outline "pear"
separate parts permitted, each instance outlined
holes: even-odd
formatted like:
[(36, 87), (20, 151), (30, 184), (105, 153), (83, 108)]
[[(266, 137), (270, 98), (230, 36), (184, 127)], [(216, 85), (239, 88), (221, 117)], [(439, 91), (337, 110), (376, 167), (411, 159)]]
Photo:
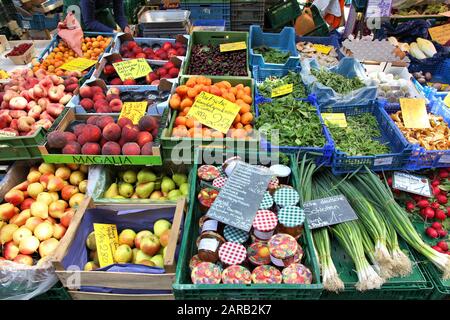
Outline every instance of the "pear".
[(136, 186), (136, 194), (137, 194), (139, 198), (143, 198), (148, 199), (150, 195), (154, 190), (154, 187), (155, 183), (153, 182), (149, 182), (147, 183), (141, 183)]
[(179, 173), (175, 173), (174, 175), (173, 173), (172, 179), (176, 184), (179, 188), (184, 182), (185, 184), (188, 180), (188, 178), (185, 174)]
[(189, 185), (188, 183), (184, 183), (179, 186), (179, 189), (184, 196), (188, 196), (189, 192)]
[(178, 198), (183, 197), (185, 196), (183, 196), (181, 191), (177, 189), (174, 190), (171, 190), (168, 194), (168, 199), (171, 200), (178, 200)]
[(139, 171), (137, 175), (137, 182), (140, 183), (155, 182), (157, 178), (157, 176), (149, 169), (143, 169)]
[(130, 198), (134, 192), (134, 189), (132, 185), (128, 183), (121, 183), (119, 187), (119, 194), (124, 197), (126, 198)]
[(112, 183), (114, 184), (111, 184), (109, 188), (108, 188), (104, 194), (104, 198), (113, 198), (119, 194), (118, 186), (117, 183)]
[(118, 196), (114, 196), (113, 199), (126, 199), (126, 198), (120, 195), (116, 195)]
[(137, 175), (135, 171), (131, 170), (128, 170), (124, 172), (123, 176), (123, 180), (127, 183), (134, 184), (137, 180)]
[(164, 177), (161, 183), (161, 191), (164, 192), (170, 192), (170, 191), (175, 189), (176, 187), (176, 186), (175, 182), (171, 179), (167, 177)]

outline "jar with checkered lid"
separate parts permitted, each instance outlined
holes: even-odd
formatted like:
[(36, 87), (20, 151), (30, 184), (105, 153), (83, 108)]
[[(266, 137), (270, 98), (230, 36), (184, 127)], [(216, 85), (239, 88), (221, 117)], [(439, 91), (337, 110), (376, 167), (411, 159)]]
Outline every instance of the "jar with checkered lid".
[(288, 166), (280, 164), (275, 164), (270, 167), (270, 171), (277, 177), (281, 185), (282, 184), (286, 184), (289, 182), (289, 178), (291, 174), (291, 170)]
[(294, 237), (287, 234), (280, 233), (271, 237), (271, 238), (268, 242), (269, 251), (271, 260), (274, 265), (278, 267), (286, 267), (295, 262), (295, 255), (298, 249), (298, 244)]
[(252, 224), (253, 228), (253, 234), (256, 238), (261, 240), (266, 241), (271, 238), (273, 234), (278, 223), (277, 217), (275, 213), (269, 210), (258, 210)]
[(277, 233), (285, 233), (293, 236), (297, 241), (301, 235), (303, 231), (303, 225), (305, 217), (304, 213), (302, 209), (296, 206), (288, 206), (280, 209), (278, 213), (278, 221), (279, 223), (277, 227)]
[(226, 242), (221, 245), (219, 249), (219, 258), (224, 266), (236, 265), (240, 265), (244, 263), (247, 257), (247, 252), (245, 247), (241, 244), (233, 242)]
[(274, 198), (274, 200), (276, 204), (279, 208), (281, 208), (289, 206), (293, 206), (297, 205), (300, 199), (300, 197), (298, 193), (295, 189), (287, 188), (280, 188), (275, 191)]
[(220, 235), (214, 232), (209, 231), (202, 234), (197, 238), (198, 256), (202, 261), (210, 262), (214, 263), (218, 261), (219, 257), (219, 249), (222, 244), (225, 243), (225, 239)]
[(217, 197), (219, 193), (216, 189), (207, 187), (208, 188), (205, 188), (201, 189), (197, 197), (199, 202), (200, 207), (200, 211), (205, 214), (210, 208), (213, 203)]
[(199, 219), (199, 226), (200, 234), (210, 231), (217, 233), (222, 235), (223, 233), (224, 228), (224, 224), (220, 222), (205, 215)]
[(225, 239), (229, 242), (234, 242), (242, 244), (246, 242), (248, 240), (249, 236), (248, 232), (245, 231), (234, 227), (229, 225), (226, 225), (223, 232)]
[(264, 210), (271, 210), (273, 207), (274, 203), (273, 198), (269, 191), (266, 191), (263, 196), (263, 198), (259, 206), (259, 209)]

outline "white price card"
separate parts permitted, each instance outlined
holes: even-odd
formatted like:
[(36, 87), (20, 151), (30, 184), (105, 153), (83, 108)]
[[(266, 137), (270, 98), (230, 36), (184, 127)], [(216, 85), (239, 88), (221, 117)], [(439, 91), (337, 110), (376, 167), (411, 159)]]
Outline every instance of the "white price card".
[(430, 184), (428, 179), (424, 177), (409, 174), (402, 172), (394, 172), (392, 186), (395, 189), (427, 197), (431, 197), (432, 195)]

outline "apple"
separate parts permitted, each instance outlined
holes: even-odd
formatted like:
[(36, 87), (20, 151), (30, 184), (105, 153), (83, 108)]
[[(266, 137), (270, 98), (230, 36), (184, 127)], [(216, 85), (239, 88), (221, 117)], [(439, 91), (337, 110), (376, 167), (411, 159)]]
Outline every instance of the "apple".
[(69, 179), (71, 174), (71, 170), (67, 167), (64, 166), (62, 167), (57, 168), (55, 172), (55, 176), (63, 180), (67, 180)]
[(15, 211), (15, 206), (9, 203), (4, 203), (0, 205), (0, 220), (7, 221), (13, 217), (16, 212)]
[(81, 193), (77, 193), (71, 197), (69, 201), (69, 206), (72, 208), (78, 207), (82, 202), (84, 199), (85, 195)]
[(134, 245), (134, 241), (136, 236), (136, 234), (133, 230), (129, 229), (125, 229), (120, 233), (119, 238), (119, 243), (120, 245), (125, 244), (131, 247), (135, 246)]
[(171, 230), (169, 229), (168, 229), (164, 231), (159, 238), (161, 245), (162, 246), (166, 248), (169, 242), (169, 238)]
[(135, 247), (139, 249), (140, 249), (140, 245), (143, 238), (149, 237), (154, 234), (147, 230), (142, 230), (136, 234), (135, 241)]
[(78, 188), (75, 186), (69, 185), (65, 185), (61, 191), (61, 198), (64, 200), (69, 201), (71, 197), (79, 192), (79, 188)]
[(27, 180), (30, 184), (32, 183), (39, 182), (40, 176), (41, 178), (42, 173), (38, 171), (30, 171), (28, 175), (27, 176)]
[(22, 240), (19, 245), (19, 249), (20, 253), (25, 254), (33, 254), (39, 248), (40, 242), (35, 236), (31, 236)]
[(95, 262), (95, 263), (99, 265), (98, 252), (96, 251), (90, 251), (89, 256), (91, 260)]
[(43, 192), (39, 193), (36, 199), (37, 202), (42, 202), (49, 206), (54, 200), (53, 196), (50, 193), (46, 192)]
[(73, 209), (68, 209), (61, 218), (60, 221), (63, 226), (67, 228), (68, 228), (72, 219), (72, 218), (75, 213)]
[(150, 261), (152, 261), (155, 265), (156, 266), (162, 268), (164, 268), (164, 260), (162, 255), (158, 254), (158, 255), (153, 256)]
[(53, 236), (54, 230), (53, 226), (50, 223), (44, 222), (40, 224), (36, 226), (36, 227), (34, 230), (34, 235), (38, 240), (43, 241), (49, 239)]
[(140, 247), (141, 250), (145, 253), (151, 256), (155, 255), (159, 250), (160, 248), (160, 242), (157, 236), (153, 234), (151, 236), (145, 237), (141, 240)]
[(81, 181), (85, 180), (85, 174), (81, 171), (78, 170), (71, 173), (69, 180), (71, 185), (78, 186)]
[(3, 250), (3, 255), (5, 259), (9, 260), (13, 260), (19, 253), (19, 248), (16, 244), (11, 241), (5, 244)]
[(28, 218), (25, 224), (25, 227), (29, 229), (30, 231), (34, 232), (34, 230), (36, 227), (38, 225), (43, 222), (44, 222), (44, 220), (38, 217), (32, 217)]
[(48, 218), (48, 205), (44, 202), (37, 201), (33, 203), (30, 208), (31, 212), (31, 215), (34, 217), (38, 217), (44, 219)]
[(54, 226), (54, 230), (53, 237), (58, 240), (59, 240), (64, 236), (67, 229), (66, 227), (65, 227), (61, 224), (55, 224)]
[(169, 230), (171, 227), (171, 223), (168, 221), (164, 219), (158, 219), (154, 224), (154, 234), (159, 237), (167, 230)]
[(55, 165), (53, 164), (46, 163), (42, 163), (38, 168), (39, 172), (41, 172), (43, 174), (49, 173), (54, 174), (55, 172)]
[(56, 249), (59, 244), (59, 242), (58, 240), (54, 238), (50, 238), (40, 243), (39, 249), (39, 253), (41, 257), (45, 257), (51, 255)]
[(135, 256), (135, 262), (133, 263), (140, 264), (144, 264), (141, 262), (146, 261), (150, 261), (151, 257), (143, 252), (143, 251), (138, 249)]
[(20, 254), (16, 256), (13, 261), (16, 263), (22, 264), (30, 266), (34, 265), (33, 264), (33, 258), (29, 255), (24, 254)]
[(129, 245), (125, 244), (122, 244), (118, 246), (114, 253), (114, 261), (117, 263), (127, 263), (131, 261), (132, 257), (132, 251)]
[(86, 245), (89, 250), (94, 251), (97, 249), (96, 246), (95, 232), (93, 230), (88, 236), (86, 240)]
[(68, 205), (64, 200), (57, 200), (59, 201), (52, 202), (49, 206), (49, 215), (54, 218), (59, 219), (63, 216)]
[(97, 264), (93, 261), (90, 261), (86, 263), (83, 269), (85, 271), (91, 271), (95, 270), (99, 268), (99, 265)]
[(15, 231), (19, 228), (17, 225), (13, 224), (7, 224), (9, 225), (4, 225), (0, 230), (0, 240), (1, 244), (4, 244), (13, 240), (13, 235)]
[(13, 241), (16, 246), (18, 246), (22, 240), (26, 238), (27, 237), (32, 236), (33, 234), (29, 229), (24, 226), (22, 226), (13, 233)]

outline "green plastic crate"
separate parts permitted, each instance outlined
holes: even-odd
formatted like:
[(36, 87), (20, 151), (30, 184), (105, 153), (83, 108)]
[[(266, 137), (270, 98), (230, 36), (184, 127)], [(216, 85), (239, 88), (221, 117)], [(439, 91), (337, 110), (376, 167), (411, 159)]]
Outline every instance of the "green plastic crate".
[[(234, 150), (249, 150), (258, 151), (260, 146), (258, 139), (244, 140), (240, 140), (228, 138), (224, 139), (192, 138), (177, 138), (171, 136), (174, 125), (175, 119), (177, 116), (177, 111), (171, 111), (168, 127), (163, 130), (161, 135), (162, 149), (162, 153), (163, 159), (172, 159), (176, 158), (184, 163), (193, 163), (194, 155), (194, 150), (200, 148), (220, 148)], [(222, 81), (228, 81), (233, 86), (238, 84), (242, 84), (251, 88), (253, 101), (252, 106), (252, 111), (254, 114), (255, 89), (253, 80), (248, 78), (216, 76), (207, 76), (215, 83)], [(189, 78), (196, 76), (181, 76), (179, 82), (180, 85), (185, 84)], [(180, 143), (184, 151), (177, 151), (174, 155), (173, 152)]]
[[(173, 285), (174, 294), (176, 299), (231, 299), (235, 300), (250, 299), (315, 300), (319, 299), (323, 289), (320, 279), (320, 272), (319, 267), (312, 244), (312, 235), (305, 222), (305, 231), (302, 240), (302, 244), (305, 254), (303, 263), (309, 267), (313, 275), (313, 284), (309, 285), (278, 284), (276, 285), (255, 284), (245, 285), (225, 284), (211, 285), (206, 284), (198, 285), (192, 284), (190, 277), (189, 260), (196, 252), (196, 247), (195, 243), (199, 230), (198, 220), (201, 215), (197, 201), (195, 201), (199, 185), (196, 177), (195, 184), (191, 184), (189, 212), (186, 218), (185, 226), (181, 248), (176, 271), (176, 279)], [(224, 159), (234, 155), (244, 156), (248, 159), (262, 159), (263, 153), (246, 152), (246, 153), (230, 151), (224, 154), (222, 153)], [(297, 165), (293, 156), (290, 155), (292, 175), (292, 185), (298, 189)], [(197, 170), (199, 164), (194, 164), (194, 170)]]
[(407, 245), (403, 240), (399, 239), (399, 243), (402, 250), (408, 255), (412, 262), (413, 266), (413, 271), (411, 275), (402, 278), (400, 277), (389, 279), (380, 289), (370, 290), (363, 292), (356, 290), (355, 285), (358, 280), (353, 261), (350, 257), (334, 238), (331, 242), (332, 257), (338, 273), (345, 286), (344, 291), (338, 294), (324, 290), (321, 297), (322, 300), (333, 300), (337, 299), (350, 300), (427, 300), (433, 291), (433, 284), (427, 274), (420, 268), (411, 251)]
[(42, 294), (31, 299), (32, 300), (72, 300), (70, 295), (67, 291), (58, 280), (58, 283), (48, 291)]
[(295, 20), (301, 13), (299, 4), (297, 0), (283, 0), (278, 3), (271, 6), (266, 10), (266, 18), (270, 25), (274, 29), (279, 28), (286, 25), (288, 23)]
[(246, 65), (247, 73), (247, 77), (251, 79), (251, 75), (249, 67), (249, 37), (248, 32), (243, 32), (225, 31), (221, 32), (201, 31), (194, 31), (191, 35), (188, 49), (185, 61), (183, 68), (183, 75), (189, 75), (188, 70), (191, 57), (192, 46), (198, 44), (203, 44), (205, 45), (210, 43), (216, 45), (221, 45), (219, 44), (238, 42), (245, 41), (247, 45), (247, 61)]

